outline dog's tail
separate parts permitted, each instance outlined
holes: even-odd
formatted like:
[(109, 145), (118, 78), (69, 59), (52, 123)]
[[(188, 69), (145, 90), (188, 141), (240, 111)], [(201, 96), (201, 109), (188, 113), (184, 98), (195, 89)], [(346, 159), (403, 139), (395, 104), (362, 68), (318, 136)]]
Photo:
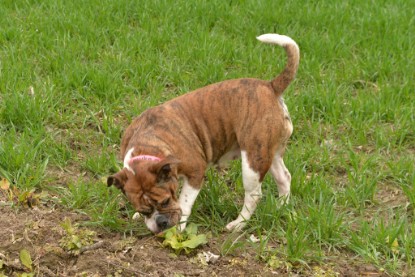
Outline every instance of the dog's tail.
[(260, 41), (265, 43), (276, 44), (284, 48), (288, 56), (288, 60), (284, 71), (272, 80), (271, 84), (277, 96), (280, 96), (288, 86), (292, 82), (295, 77), (299, 64), (300, 57), (300, 53), (299, 48), (295, 41), (289, 37), (284, 35), (272, 34), (264, 34), (256, 38)]

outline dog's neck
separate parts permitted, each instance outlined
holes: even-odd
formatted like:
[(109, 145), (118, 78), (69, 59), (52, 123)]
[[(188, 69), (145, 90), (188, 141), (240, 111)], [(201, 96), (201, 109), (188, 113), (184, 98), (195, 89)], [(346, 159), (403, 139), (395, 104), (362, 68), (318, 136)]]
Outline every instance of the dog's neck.
[(141, 155), (133, 156), (133, 154), (134, 148), (130, 148), (132, 149), (129, 149), (124, 158), (124, 168), (127, 168), (130, 172), (134, 173), (134, 172), (131, 167), (131, 164), (135, 161), (140, 160), (144, 160), (153, 161), (157, 162), (162, 160), (162, 158), (156, 156), (148, 155)]
[(161, 161), (161, 158), (155, 156), (149, 155), (140, 155), (132, 157), (131, 157), (128, 162), (130, 164), (137, 160), (142, 160), (157, 161), (155, 162)]

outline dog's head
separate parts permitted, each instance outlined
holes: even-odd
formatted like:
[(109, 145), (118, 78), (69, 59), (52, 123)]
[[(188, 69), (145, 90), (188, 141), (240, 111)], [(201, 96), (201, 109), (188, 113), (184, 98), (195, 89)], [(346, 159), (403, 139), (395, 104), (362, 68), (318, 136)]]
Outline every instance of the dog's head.
[(143, 215), (147, 226), (153, 233), (158, 233), (180, 222), (181, 210), (176, 195), (178, 188), (178, 183), (177, 168), (178, 160), (171, 156), (169, 156), (159, 161), (149, 160), (134, 160), (132, 163), (124, 162), (124, 168), (120, 171), (113, 175), (108, 177), (107, 184), (109, 186), (113, 185), (121, 190), (126, 196), (137, 212)]

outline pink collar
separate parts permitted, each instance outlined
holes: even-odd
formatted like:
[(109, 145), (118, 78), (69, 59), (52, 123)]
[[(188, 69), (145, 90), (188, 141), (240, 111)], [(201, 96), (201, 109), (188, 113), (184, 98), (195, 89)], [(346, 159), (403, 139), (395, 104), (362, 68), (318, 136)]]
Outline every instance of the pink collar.
[(155, 156), (147, 155), (138, 155), (140, 156), (136, 156), (129, 159), (128, 164), (130, 164), (137, 160), (144, 160), (153, 161), (157, 162), (161, 160), (161, 159)]

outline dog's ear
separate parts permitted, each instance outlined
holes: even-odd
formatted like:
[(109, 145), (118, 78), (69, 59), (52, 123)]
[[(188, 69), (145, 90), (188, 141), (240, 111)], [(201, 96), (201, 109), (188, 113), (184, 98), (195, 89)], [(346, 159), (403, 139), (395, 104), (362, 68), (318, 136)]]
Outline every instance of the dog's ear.
[(125, 168), (115, 174), (108, 177), (107, 180), (107, 185), (109, 188), (112, 184), (113, 185), (122, 191), (124, 191), (124, 186), (128, 178), (126, 173), (126, 169)]
[(157, 182), (162, 182), (167, 181), (173, 177), (177, 177), (177, 165), (180, 161), (172, 156), (169, 156), (164, 159), (152, 167), (151, 170), (153, 173), (157, 175)]

